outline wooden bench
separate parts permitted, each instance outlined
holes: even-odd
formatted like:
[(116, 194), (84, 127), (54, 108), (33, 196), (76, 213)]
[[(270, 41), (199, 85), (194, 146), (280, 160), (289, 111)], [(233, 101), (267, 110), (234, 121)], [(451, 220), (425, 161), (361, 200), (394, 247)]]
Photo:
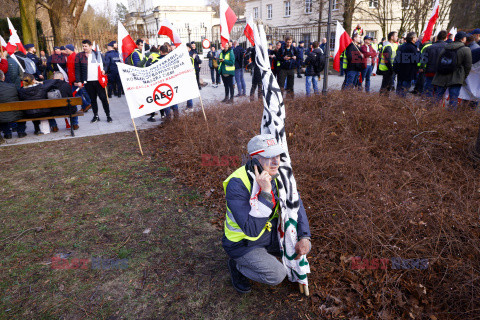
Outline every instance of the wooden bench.
[[(56, 108), (63, 107), (68, 107), (70, 111), (72, 106), (78, 105), (82, 104), (82, 97), (67, 97), (69, 98), (49, 99), (36, 100), (22, 101), (16, 101), (12, 102), (0, 103), (0, 112), (11, 111), (20, 111), (36, 109)], [(78, 112), (73, 114), (50, 116), (35, 118), (25, 118), (15, 121), (18, 122), (24, 122), (36, 120), (45, 120), (57, 118), (70, 118), (70, 124), (72, 120), (72, 117), (78, 116), (82, 116), (85, 114), (82, 112)], [(71, 136), (74, 136), (73, 124), (71, 126)]]

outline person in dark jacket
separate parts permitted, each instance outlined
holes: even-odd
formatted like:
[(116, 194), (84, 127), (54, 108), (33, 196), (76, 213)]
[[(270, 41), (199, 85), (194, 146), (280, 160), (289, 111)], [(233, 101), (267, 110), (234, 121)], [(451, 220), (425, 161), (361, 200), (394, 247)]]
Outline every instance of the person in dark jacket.
[(346, 70), (347, 74), (346, 78), (345, 89), (352, 88), (357, 85), (359, 79), (360, 73), (363, 69), (363, 62), (364, 56), (361, 52), (359, 48), (360, 44), (360, 36), (358, 33), (354, 33), (352, 37), (352, 43), (345, 49), (347, 61), (347, 68)]
[(277, 59), (280, 64), (280, 71), (278, 77), (278, 83), (283, 95), (285, 86), (286, 84), (287, 97), (294, 99), (294, 85), (295, 73), (297, 65), (298, 53), (297, 49), (292, 45), (292, 37), (288, 36), (285, 39), (285, 45), (281, 47), (277, 53)]
[[(23, 86), (18, 90), (18, 94), (21, 101), (25, 101), (47, 99), (47, 93), (52, 87), (53, 83), (43, 84), (35, 81), (34, 76), (30, 74), (25, 73), (22, 78)], [(51, 109), (34, 109), (30, 110), (25, 110), (24, 114), (26, 118), (35, 118), (51, 116), (52, 114)], [(40, 120), (33, 120), (34, 128), (34, 134), (37, 135), (42, 134), (40, 127)]]
[(417, 46), (414, 44), (417, 40), (417, 34), (414, 32), (409, 32), (406, 37), (406, 41), (403, 45), (399, 46), (394, 62), (394, 70), (397, 75), (397, 87), (396, 91), (399, 96), (404, 97), (410, 88), (413, 80), (415, 81), (418, 70), (418, 64), (420, 61), (420, 55)]
[(256, 62), (256, 51), (255, 46), (254, 46), (247, 49), (249, 55), (250, 55), (252, 62), (253, 70), (252, 83), (250, 93), (250, 100), (251, 102), (255, 101), (255, 92), (258, 87), (258, 99), (261, 100), (263, 95), (262, 82), (261, 72)]
[(75, 58), (75, 77), (77, 82), (74, 84), (78, 87), (82, 87), (84, 86), (91, 100), (91, 105), (94, 115), (91, 121), (92, 123), (100, 121), (98, 113), (97, 95), (100, 99), (107, 118), (107, 122), (112, 122), (112, 117), (111, 119), (109, 104), (105, 90), (100, 84), (98, 80), (98, 67), (101, 62), (96, 51), (93, 51), (91, 40), (86, 39), (82, 41), (83, 52), (78, 53)]
[(23, 73), (24, 73), (17, 62), (19, 60), (9, 55), (7, 55), (8, 68), (8, 72), (5, 75), (5, 82), (9, 83), (14, 84), (18, 90), (21, 86), (21, 78), (23, 77)]
[[(12, 139), (11, 123), (20, 119), (24, 116), (22, 111), (8, 111), (6, 112), (0, 112), (0, 129), (3, 133), (5, 139)], [(8, 102), (19, 101), (18, 93), (15, 85), (5, 82), (5, 77), (4, 73), (0, 69), (0, 103), (4, 103)], [(16, 127), (19, 138), (24, 138), (27, 134), (25, 133), (26, 127), (26, 122), (19, 122)]]
[(118, 68), (116, 63), (120, 61), (120, 56), (118, 51), (114, 49), (115, 41), (111, 41), (107, 47), (107, 51), (105, 55), (105, 70), (107, 74), (108, 80), (108, 86), (107, 84), (108, 92), (108, 97), (111, 98), (113, 94), (120, 98), (121, 96), (121, 87), (122, 85), (120, 79)]
[(319, 93), (318, 85), (318, 81), (320, 77), (321, 70), (318, 70), (315, 65), (317, 58), (324, 57), (323, 51), (319, 48), (319, 44), (316, 40), (313, 44), (313, 51), (307, 54), (305, 61), (306, 71), (305, 69), (306, 83), (306, 95), (309, 96), (311, 95), (311, 87), (313, 83), (313, 90), (315, 94)]
[[(455, 35), (455, 41), (446, 45), (440, 54), (437, 63), (437, 71), (432, 82), (435, 87), (435, 94), (437, 101), (441, 100), (447, 89), (449, 94), (449, 109), (456, 111), (458, 103), (458, 98), (461, 88), (469, 74), (472, 66), (472, 53), (470, 49), (464, 45), (467, 35), (465, 32), (461, 31)], [(442, 56), (447, 50), (454, 51), (457, 57), (456, 65), (454, 70), (452, 73), (442, 74), (439, 71), (439, 65)]]
[(437, 62), (440, 52), (444, 49), (447, 44), (445, 41), (447, 37), (447, 31), (441, 30), (437, 36), (437, 41), (430, 46), (425, 49), (422, 58), (422, 62), (420, 71), (425, 74), (424, 91), (425, 96), (429, 97), (433, 97), (433, 87), (432, 82), (437, 70)]
[[(223, 183), (225, 192), (227, 211), (222, 245), (229, 257), (228, 265), (233, 286), (239, 293), (248, 293), (251, 289), (250, 280), (274, 286), (280, 284), (286, 276), (286, 268), (274, 255), (280, 256), (279, 241), (277, 231), (280, 202), (277, 185), (278, 168), (280, 164), (280, 154), (285, 153), (272, 134), (264, 134), (253, 137), (248, 144), (247, 149), (252, 159), (229, 176)], [(300, 259), (302, 255), (307, 255), (311, 248), (309, 222), (301, 199), (299, 199), (299, 206), (297, 224), (297, 242), (295, 246), (296, 259)], [(259, 191), (255, 196), (251, 193), (258, 183)]]
[[(220, 83), (220, 75), (218, 72), (218, 63), (216, 55), (216, 47), (212, 46), (210, 51), (208, 52), (207, 57), (209, 61), (209, 66), (211, 74), (212, 84), (212, 86), (216, 88)], [(215, 61), (217, 68), (214, 67), (214, 61)]]
[(42, 62), (40, 58), (36, 55), (36, 49), (34, 45), (32, 44), (27, 44), (25, 45), (25, 49), (27, 53), (26, 57), (33, 61), (36, 67), (36, 72), (34, 75), (36, 80), (39, 81), (44, 79), (42, 72)]
[(67, 68), (66, 66), (67, 62), (67, 57), (61, 53), (60, 47), (56, 46), (54, 48), (54, 53), (50, 56), (48, 57), (47, 64), (47, 71), (53, 72), (55, 71), (59, 71), (58, 66), (59, 65), (64, 70), (68, 69)]
[(189, 55), (193, 58), (195, 71), (196, 71), (196, 74), (197, 84), (200, 91), (202, 89), (200, 83), (200, 73), (202, 61), (196, 49), (196, 45), (194, 41), (193, 40), (190, 44), (191, 48)]
[(297, 65), (297, 78), (302, 78), (301, 71), (301, 70), (304, 65), (304, 58), (306, 54), (305, 45), (304, 41), (300, 41), (298, 46), (297, 49), (298, 54)]
[(239, 45), (238, 41), (234, 41), (233, 44), (234, 48), (233, 50), (235, 57), (235, 81), (237, 85), (237, 88), (238, 92), (237, 97), (244, 96), (246, 95), (246, 86), (244, 78), (244, 65), (243, 65), (245, 53), (245, 49), (244, 49)]

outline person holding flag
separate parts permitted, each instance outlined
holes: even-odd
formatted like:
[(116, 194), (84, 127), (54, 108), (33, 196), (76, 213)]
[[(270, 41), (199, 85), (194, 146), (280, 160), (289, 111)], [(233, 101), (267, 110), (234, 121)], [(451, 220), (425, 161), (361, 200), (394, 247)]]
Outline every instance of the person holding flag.
[(91, 104), (94, 115), (91, 121), (92, 123), (100, 121), (98, 114), (98, 110), (97, 97), (99, 97), (101, 101), (107, 118), (107, 122), (112, 122), (106, 91), (99, 81), (103, 81), (105, 76), (105, 72), (100, 70), (103, 69), (103, 64), (101, 67), (102, 59), (97, 55), (101, 54), (94, 51), (90, 40), (87, 39), (82, 41), (83, 52), (78, 53), (75, 58), (75, 75), (76, 81), (75, 86), (80, 87), (84, 86), (91, 100)]

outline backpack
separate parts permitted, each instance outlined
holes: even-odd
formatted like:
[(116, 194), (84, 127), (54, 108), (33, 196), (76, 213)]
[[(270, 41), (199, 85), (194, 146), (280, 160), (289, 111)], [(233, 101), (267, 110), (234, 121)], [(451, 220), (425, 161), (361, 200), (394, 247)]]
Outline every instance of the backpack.
[(35, 63), (29, 58), (24, 58), (19, 56), (15, 56), (18, 58), (22, 60), (24, 60), (23, 61), (25, 65), (25, 73), (29, 73), (30, 74), (35, 75), (37, 71), (36, 68)]
[(459, 49), (445, 49), (445, 50), (440, 56), (438, 62), (437, 68), (437, 72), (441, 74), (449, 74), (454, 72), (457, 66), (457, 50)]
[(318, 74), (324, 70), (325, 66), (325, 58), (323, 53), (316, 53), (313, 62), (313, 67), (315, 74)]
[(60, 90), (56, 89), (53, 89), (47, 92), (47, 98), (50, 99), (57, 99), (62, 98), (62, 94), (61, 94)]

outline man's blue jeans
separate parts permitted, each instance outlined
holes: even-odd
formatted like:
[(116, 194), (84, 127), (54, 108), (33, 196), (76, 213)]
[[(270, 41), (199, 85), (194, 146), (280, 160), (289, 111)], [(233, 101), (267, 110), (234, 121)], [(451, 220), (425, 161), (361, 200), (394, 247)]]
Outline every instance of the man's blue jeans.
[(187, 100), (187, 108), (192, 108), (193, 106), (193, 99), (189, 99), (191, 100)]
[(306, 76), (306, 95), (309, 96), (311, 95), (311, 86), (313, 82), (313, 90), (315, 94), (317, 94), (319, 93), (318, 84), (318, 77), (316, 76)]
[(244, 78), (244, 73), (243, 68), (239, 69), (235, 69), (235, 80), (237, 84), (237, 88), (239, 96), (240, 95), (245, 95), (246, 93), (246, 86)]
[(347, 75), (346, 79), (346, 83), (345, 88), (353, 88), (356, 84), (358, 81), (360, 73), (360, 71), (347, 71), (346, 75)]
[[(12, 133), (11, 128), (12, 123), (0, 123), (0, 129), (5, 135), (10, 134)], [(14, 124), (16, 124), (17, 133), (24, 133), (26, 129), (26, 122), (19, 122)]]
[(426, 76), (425, 78), (424, 87), (424, 93), (426, 97), (433, 97), (433, 87), (432, 82), (434, 77), (430, 77)]
[(373, 66), (372, 65), (368, 65), (365, 69), (362, 70), (361, 75), (362, 73), (362, 78), (365, 83), (365, 90), (366, 92), (370, 92), (370, 80), (373, 68)]
[(397, 84), (397, 87), (396, 92), (399, 96), (404, 97), (406, 97), (406, 94), (410, 88), (412, 83), (411, 81), (401, 81), (399, 80)]
[[(76, 96), (80, 96), (82, 99), (82, 109), (85, 109), (85, 107), (91, 104), (91, 100), (89, 96), (84, 87), (83, 87), (77, 92)], [(72, 86), (72, 93), (75, 92), (78, 87), (76, 86)]]
[(169, 117), (170, 115), (170, 111), (173, 110), (175, 114), (177, 111), (178, 113), (178, 105), (176, 104), (174, 105), (173, 105), (164, 109), (164, 110), (166, 117)]
[(457, 110), (458, 102), (458, 98), (460, 93), (461, 85), (454, 85), (447, 87), (443, 87), (435, 86), (435, 93), (436, 101), (438, 102), (442, 100), (442, 98), (448, 88), (449, 98), (449, 106), (447, 109), (451, 111), (455, 111)]

